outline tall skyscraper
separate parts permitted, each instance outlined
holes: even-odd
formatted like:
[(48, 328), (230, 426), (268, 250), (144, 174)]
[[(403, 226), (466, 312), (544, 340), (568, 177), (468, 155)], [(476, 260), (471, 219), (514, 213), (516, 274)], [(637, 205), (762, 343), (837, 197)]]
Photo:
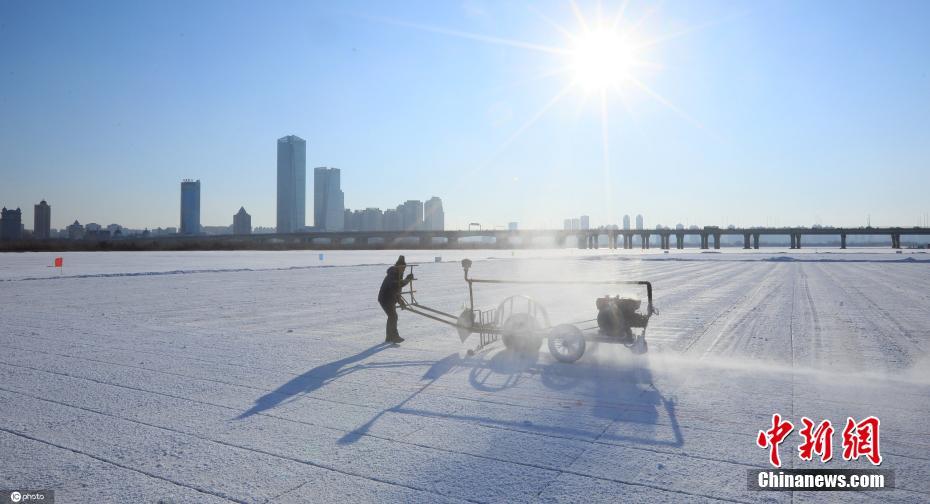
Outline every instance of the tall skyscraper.
[(568, 218), (570, 219), (564, 219), (563, 226), (563, 230), (571, 230), (572, 220), (572, 219)]
[(435, 230), (440, 231), (444, 230), (444, 213), (441, 199), (435, 196), (426, 201), (424, 208), (424, 228), (427, 230)]
[(418, 200), (406, 200), (398, 209), (402, 219), (403, 230), (408, 231), (423, 230), (423, 203)]
[(631, 220), (630, 221), (630, 216), (627, 214), (625, 214), (622, 219), (623, 227), (624, 230), (630, 230)]
[(22, 236), (21, 210), (18, 208), (15, 210), (9, 210), (4, 207), (0, 213), (0, 240), (19, 240)]
[(589, 216), (583, 214), (580, 218), (580, 229), (585, 230), (591, 229), (590, 228), (590, 220)]
[(644, 228), (644, 220), (642, 215), (638, 214), (635, 221), (636, 223), (636, 229), (639, 230), (643, 230)]
[(251, 217), (244, 209), (244, 207), (240, 207), (240, 209), (233, 217), (233, 234), (240, 235), (246, 235), (251, 234), (252, 230), (251, 221)]
[(288, 233), (302, 230), (305, 226), (306, 220), (306, 141), (294, 135), (288, 135), (277, 140), (277, 217), (276, 232), (281, 233)]
[(344, 194), (340, 187), (340, 170), (336, 168), (317, 167), (314, 171), (314, 225), (318, 230), (333, 231), (342, 231), (344, 227)]
[(184, 179), (181, 184), (181, 211), (180, 234), (189, 235), (199, 234), (201, 229), (200, 224), (200, 180)]
[(34, 205), (34, 227), (33, 236), (37, 239), (48, 239), (50, 236), (50, 207), (44, 199), (38, 204)]

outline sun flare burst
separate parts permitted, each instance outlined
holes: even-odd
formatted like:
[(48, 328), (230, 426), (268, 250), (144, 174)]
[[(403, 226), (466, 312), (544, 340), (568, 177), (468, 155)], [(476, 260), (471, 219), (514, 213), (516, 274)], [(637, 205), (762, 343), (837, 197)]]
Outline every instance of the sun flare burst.
[(571, 51), (571, 61), (570, 65), (575, 84), (589, 92), (614, 89), (634, 77), (633, 73), (636, 62), (634, 51), (635, 47), (621, 37), (619, 33), (604, 28), (582, 34), (576, 38)]
[(544, 53), (560, 59), (560, 65), (540, 75), (522, 81), (519, 85), (526, 85), (544, 79), (568, 76), (567, 82), (548, 100), (497, 147), (489, 157), (464, 176), (471, 177), (479, 170), (488, 165), (560, 102), (573, 91), (578, 91), (586, 97), (595, 97), (601, 125), (601, 147), (604, 196), (608, 207), (612, 207), (611, 180), (613, 176), (610, 158), (610, 134), (609, 130), (611, 102), (616, 99), (629, 111), (627, 102), (634, 94), (646, 96), (702, 129), (701, 124), (646, 83), (647, 71), (661, 69), (661, 65), (647, 59), (646, 54), (650, 48), (690, 33), (703, 27), (690, 27), (652, 38), (644, 38), (644, 24), (657, 10), (651, 6), (636, 20), (627, 19), (625, 15), (628, 0), (624, 1), (612, 16), (604, 16), (599, 0), (596, 17), (586, 17), (575, 0), (567, 0), (578, 27), (574, 30), (569, 29), (530, 6), (529, 10), (560, 33), (567, 40), (564, 46), (554, 46), (520, 40), (424, 25), (393, 21), (393, 23), (420, 30), (497, 45)]

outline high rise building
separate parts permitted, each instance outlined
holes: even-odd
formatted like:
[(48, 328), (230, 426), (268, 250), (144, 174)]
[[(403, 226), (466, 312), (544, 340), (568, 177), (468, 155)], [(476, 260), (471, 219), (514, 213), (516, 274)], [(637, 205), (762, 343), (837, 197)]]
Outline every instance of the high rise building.
[(340, 170), (336, 168), (317, 167), (314, 171), (314, 225), (318, 230), (331, 231), (342, 231), (344, 227), (344, 194), (340, 187)]
[(181, 184), (181, 211), (180, 234), (189, 235), (199, 234), (201, 230), (200, 225), (200, 180), (184, 179)]
[(571, 230), (580, 230), (581, 228), (580, 218), (572, 218), (571, 221)]
[(623, 217), (622, 221), (623, 225), (623, 230), (630, 230), (630, 226), (631, 222), (630, 217), (627, 213)]
[(44, 199), (38, 204), (34, 205), (34, 224), (33, 237), (37, 239), (48, 239), (50, 236), (50, 207)]
[(23, 230), (21, 218), (22, 213), (20, 209), (13, 210), (9, 210), (4, 207), (0, 213), (0, 240), (7, 240), (9, 241), (21, 239)]
[(564, 219), (563, 226), (563, 230), (571, 230), (572, 220), (572, 219), (568, 218), (570, 219)]
[(644, 228), (644, 220), (642, 215), (638, 214), (635, 221), (636, 225), (636, 230), (643, 230)]
[(343, 213), (343, 231), (357, 231), (359, 230), (353, 221), (353, 210), (346, 208)]
[(589, 216), (583, 214), (580, 218), (580, 229), (585, 230), (591, 229), (590, 228), (590, 220)]
[(402, 221), (402, 229), (408, 231), (423, 230), (423, 203), (418, 200), (408, 200), (398, 207), (398, 212), (400, 213)]
[(403, 221), (400, 212), (395, 209), (386, 209), (383, 214), (383, 231), (398, 231), (403, 230)]
[(444, 230), (444, 213), (441, 199), (435, 196), (426, 201), (424, 208), (424, 229), (434, 231), (440, 231)]
[(517, 231), (518, 229), (518, 222), (509, 222), (508, 225), (508, 230), (511, 231)]
[(380, 209), (368, 207), (362, 213), (361, 231), (379, 231), (384, 230), (383, 219), (383, 215)]
[(289, 233), (299, 231), (305, 227), (306, 219), (306, 141), (294, 135), (288, 135), (277, 140), (277, 217), (276, 232), (281, 233)]
[(233, 234), (238, 235), (247, 235), (252, 234), (251, 217), (244, 209), (244, 207), (240, 207), (240, 209), (233, 217)]
[(83, 226), (76, 219), (72, 225), (67, 226), (67, 234), (68, 238), (73, 240), (80, 239), (84, 238), (85, 230)]
[(343, 230), (346, 231), (362, 231), (362, 218), (363, 212), (359, 210), (344, 209)]

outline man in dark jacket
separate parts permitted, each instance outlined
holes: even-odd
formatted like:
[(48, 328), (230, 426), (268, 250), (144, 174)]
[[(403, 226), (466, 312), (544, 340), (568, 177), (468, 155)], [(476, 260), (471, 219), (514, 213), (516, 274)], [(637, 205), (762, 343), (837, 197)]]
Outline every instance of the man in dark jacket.
[(386, 333), (386, 337), (385, 341), (389, 343), (399, 343), (405, 340), (400, 337), (397, 326), (398, 318), (396, 308), (399, 302), (403, 307), (403, 301), (401, 297), (402, 288), (406, 285), (413, 279), (413, 275), (409, 274), (405, 277), (403, 276), (406, 269), (405, 257), (401, 255), (394, 266), (388, 268), (380, 289), (378, 296), (378, 302), (387, 315)]

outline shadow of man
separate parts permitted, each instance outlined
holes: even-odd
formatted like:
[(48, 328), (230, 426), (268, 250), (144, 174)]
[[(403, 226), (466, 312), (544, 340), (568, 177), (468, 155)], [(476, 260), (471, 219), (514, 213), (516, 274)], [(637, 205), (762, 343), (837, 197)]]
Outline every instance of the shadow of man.
[(353, 371), (357, 366), (347, 367), (351, 364), (361, 361), (391, 346), (387, 343), (380, 343), (364, 350), (360, 353), (313, 368), (283, 384), (276, 389), (257, 399), (251, 408), (239, 415), (235, 419), (240, 420), (276, 407), (297, 398), (295, 396), (303, 395), (314, 391), (320, 388), (328, 382)]

